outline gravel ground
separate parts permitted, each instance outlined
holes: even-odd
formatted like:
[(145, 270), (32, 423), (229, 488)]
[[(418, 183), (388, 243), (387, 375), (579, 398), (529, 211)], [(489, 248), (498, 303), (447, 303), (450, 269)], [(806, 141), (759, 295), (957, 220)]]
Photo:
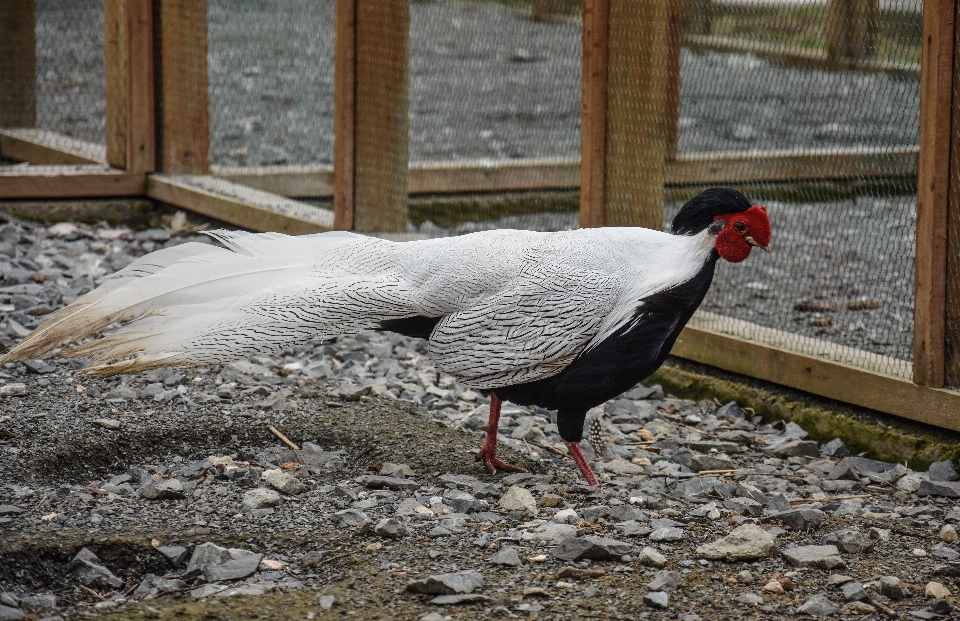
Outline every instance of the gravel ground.
[[(734, 403), (689, 402), (641, 386), (589, 413), (601, 430), (599, 442), (585, 446), (605, 489), (586, 488), (564, 450), (550, 411), (506, 406), (500, 426), (503, 456), (531, 470), (529, 474), (489, 476), (471, 459), (482, 441), (489, 400), (432, 368), (421, 341), (379, 332), (308, 344), (277, 354), (214, 367), (155, 371), (101, 382), (77, 373), (83, 362), (56, 358), (8, 364), (0, 373), (0, 619), (32, 618), (341, 618), (562, 618), (665, 619), (796, 618), (799, 613), (862, 619), (933, 619), (953, 616), (960, 565), (955, 524), (960, 521), (960, 475), (945, 461), (923, 472), (849, 455), (840, 440), (819, 445), (795, 424), (767, 423)], [(63, 223), (48, 228), (15, 222), (0, 226), (0, 328), (4, 345), (12, 344), (47, 313), (82, 294), (101, 276), (156, 248), (194, 239), (188, 223), (173, 217), (169, 229), (134, 230)], [(282, 443), (270, 425), (297, 444), (297, 452)]]

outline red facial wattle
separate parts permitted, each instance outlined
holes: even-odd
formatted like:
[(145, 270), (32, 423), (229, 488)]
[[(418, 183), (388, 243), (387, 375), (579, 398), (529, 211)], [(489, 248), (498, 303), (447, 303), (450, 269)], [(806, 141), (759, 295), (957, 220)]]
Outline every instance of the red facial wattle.
[(769, 251), (771, 228), (766, 208), (762, 206), (754, 206), (743, 212), (717, 216), (715, 220), (724, 220), (725, 226), (717, 236), (715, 246), (721, 257), (730, 262), (737, 263), (746, 259), (755, 245)]

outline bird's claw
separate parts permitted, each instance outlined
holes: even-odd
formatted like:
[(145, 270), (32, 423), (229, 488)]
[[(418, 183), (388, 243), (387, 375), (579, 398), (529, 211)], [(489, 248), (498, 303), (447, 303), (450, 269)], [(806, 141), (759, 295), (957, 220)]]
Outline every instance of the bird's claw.
[(501, 460), (496, 456), (495, 451), (491, 451), (484, 447), (478, 453), (476, 457), (476, 461), (482, 461), (488, 471), (492, 474), (496, 474), (498, 470), (505, 472), (517, 472), (524, 473), (528, 471), (521, 467), (509, 464)]

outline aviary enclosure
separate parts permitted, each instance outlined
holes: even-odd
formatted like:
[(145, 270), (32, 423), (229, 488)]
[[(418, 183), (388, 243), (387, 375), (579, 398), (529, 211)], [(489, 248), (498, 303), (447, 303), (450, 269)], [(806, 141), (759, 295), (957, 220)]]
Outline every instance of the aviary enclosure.
[(960, 120), (956, 113), (959, 53), (955, 3), (944, 0), (582, 0), (445, 0), (410, 2), (403, 0), (1, 0), (0, 19), (0, 200), (144, 196), (249, 229), (304, 233), (340, 228), (404, 240), (502, 227), (557, 230), (579, 226), (663, 226), (685, 199), (707, 186), (732, 185), (769, 208), (776, 232), (774, 255), (720, 271), (714, 289), (674, 349), (674, 355), (830, 398), (960, 431)]

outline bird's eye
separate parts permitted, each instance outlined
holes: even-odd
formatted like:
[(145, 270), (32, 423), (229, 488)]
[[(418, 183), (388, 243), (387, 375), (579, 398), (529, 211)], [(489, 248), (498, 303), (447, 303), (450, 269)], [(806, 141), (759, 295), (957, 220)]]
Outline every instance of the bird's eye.
[(738, 221), (734, 224), (734, 228), (739, 232), (743, 232), (746, 230), (746, 226), (744, 222), (740, 221)]

